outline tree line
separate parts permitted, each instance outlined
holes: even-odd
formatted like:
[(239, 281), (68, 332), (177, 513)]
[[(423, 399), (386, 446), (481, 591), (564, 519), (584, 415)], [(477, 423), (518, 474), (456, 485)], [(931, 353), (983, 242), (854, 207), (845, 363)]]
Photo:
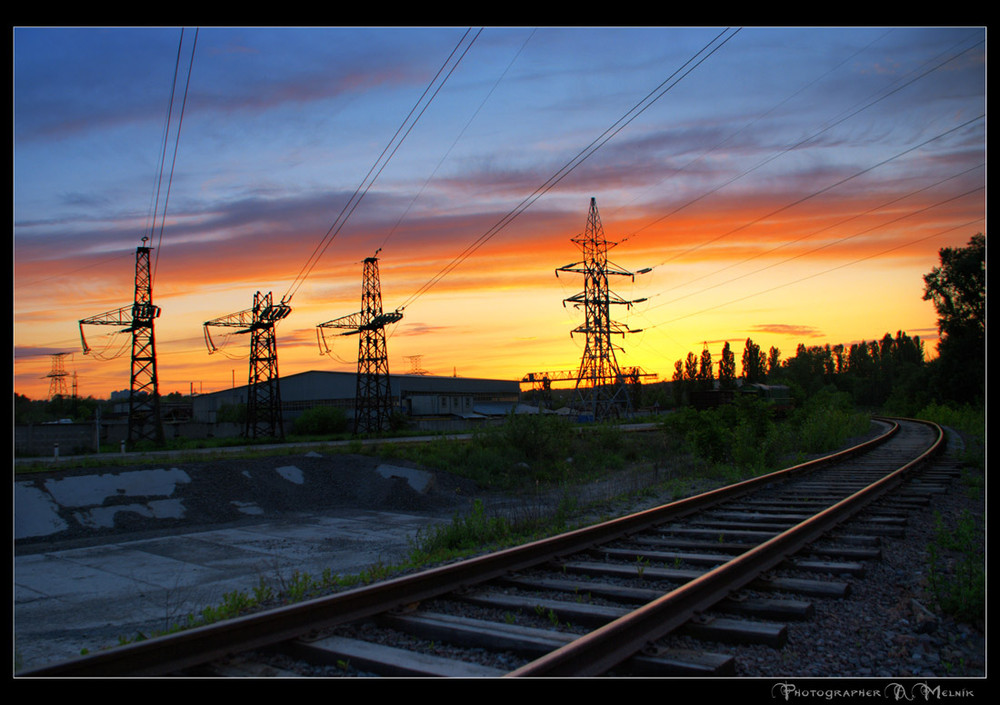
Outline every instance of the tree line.
[(786, 384), (797, 399), (807, 398), (827, 386), (848, 393), (858, 406), (886, 409), (899, 414), (913, 413), (931, 403), (982, 406), (985, 401), (985, 234), (976, 234), (965, 247), (939, 250), (940, 265), (924, 276), (924, 299), (933, 302), (938, 315), (939, 340), (936, 359), (927, 361), (924, 341), (899, 329), (894, 336), (887, 332), (881, 339), (848, 344), (807, 346), (799, 343), (793, 356), (782, 359), (781, 350), (772, 346), (766, 353), (749, 337), (744, 341), (740, 373), (737, 377), (735, 354), (728, 341), (724, 342), (717, 364), (706, 344), (699, 355), (689, 352), (685, 358), (675, 361), (672, 380), (675, 404), (686, 404), (694, 391), (715, 389), (734, 390), (745, 383)]

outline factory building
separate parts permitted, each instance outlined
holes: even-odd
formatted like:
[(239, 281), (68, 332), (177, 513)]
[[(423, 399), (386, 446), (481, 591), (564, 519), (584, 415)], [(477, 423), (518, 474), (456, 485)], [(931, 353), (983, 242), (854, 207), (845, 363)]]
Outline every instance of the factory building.
[[(422, 375), (390, 375), (390, 389), (394, 407), (418, 427), (435, 428), (459, 427), (519, 410), (520, 385), (517, 381)], [(280, 386), (283, 419), (287, 428), (304, 411), (317, 406), (333, 406), (342, 408), (349, 418), (353, 418), (357, 376), (354, 372), (310, 371), (281, 377)], [(245, 404), (247, 400), (247, 386), (193, 397), (193, 421), (215, 424), (218, 412), (224, 407)]]

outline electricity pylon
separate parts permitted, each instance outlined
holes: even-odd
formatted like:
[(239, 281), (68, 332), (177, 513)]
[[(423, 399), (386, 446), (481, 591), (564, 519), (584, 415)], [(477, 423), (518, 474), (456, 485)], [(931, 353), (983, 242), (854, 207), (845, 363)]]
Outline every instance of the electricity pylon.
[(63, 352), (51, 354), (52, 365), (50, 373), (44, 377), (50, 379), (49, 398), (64, 397), (68, 394), (65, 379), (68, 375), (65, 369), (64, 358), (72, 353)]
[(131, 448), (140, 440), (149, 440), (158, 445), (165, 443), (160, 410), (154, 328), (154, 320), (159, 317), (161, 309), (153, 304), (149, 257), (151, 248), (145, 245), (148, 238), (142, 237), (143, 244), (137, 248), (136, 255), (134, 301), (132, 305), (80, 320), (79, 322), (83, 354), (91, 352), (84, 336), (84, 325), (107, 325), (120, 327), (123, 332), (132, 332), (131, 376), (129, 399), (128, 433), (127, 442)]
[(284, 301), (274, 304), (271, 292), (263, 295), (259, 291), (254, 294), (253, 308), (217, 318), (204, 323), (205, 341), (211, 355), (216, 349), (210, 334), (210, 327), (228, 327), (237, 328), (237, 334), (250, 334), (250, 356), (247, 395), (247, 409), (244, 436), (248, 438), (271, 438), (284, 439), (284, 434), (275, 328), (275, 324), (289, 315), (292, 309)]
[(354, 430), (354, 434), (377, 433), (387, 428), (393, 411), (385, 333), (385, 326), (400, 321), (404, 314), (398, 310), (388, 313), (383, 313), (377, 254), (376, 250), (376, 256), (368, 257), (364, 261), (361, 311), (317, 325), (322, 350), (325, 346), (324, 329), (342, 329), (341, 336), (359, 334)]
[(629, 276), (634, 280), (634, 274), (608, 262), (607, 250), (617, 244), (606, 241), (596, 204), (596, 199), (592, 198), (585, 232), (571, 240), (582, 249), (583, 260), (556, 269), (556, 277), (561, 271), (584, 275), (584, 291), (563, 301), (563, 305), (572, 302), (576, 308), (584, 307), (585, 322), (570, 333), (585, 333), (586, 343), (579, 369), (576, 376), (577, 402), (584, 412), (589, 412), (597, 421), (626, 414), (631, 408), (626, 379), (618, 365), (611, 335), (624, 335), (630, 332), (638, 332), (612, 320), (610, 314), (611, 304), (629, 306), (644, 300), (626, 301), (609, 290), (609, 275)]

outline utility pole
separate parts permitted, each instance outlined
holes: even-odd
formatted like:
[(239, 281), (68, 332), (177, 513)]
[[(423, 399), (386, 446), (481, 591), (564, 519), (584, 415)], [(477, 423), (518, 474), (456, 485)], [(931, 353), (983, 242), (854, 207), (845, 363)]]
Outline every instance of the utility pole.
[(250, 334), (250, 356), (247, 395), (247, 413), (244, 436), (248, 438), (271, 438), (284, 439), (283, 419), (281, 405), (275, 325), (291, 313), (291, 308), (284, 301), (274, 304), (271, 292), (263, 295), (259, 291), (255, 293), (252, 308), (217, 318), (204, 323), (204, 332), (209, 355), (217, 349), (211, 340), (210, 327), (228, 327), (237, 328), (237, 334)]
[(91, 352), (84, 336), (84, 325), (107, 325), (116, 326), (132, 334), (131, 376), (129, 400), (128, 435), (127, 440), (129, 447), (134, 447), (138, 441), (148, 440), (158, 445), (165, 443), (160, 410), (154, 328), (154, 320), (159, 317), (161, 311), (153, 302), (149, 255), (152, 248), (145, 246), (148, 238), (142, 237), (143, 244), (136, 249), (134, 300), (132, 305), (87, 318), (79, 321), (83, 354)]
[(385, 326), (400, 321), (404, 315), (398, 310), (383, 314), (377, 254), (376, 250), (375, 256), (364, 259), (361, 311), (320, 324), (317, 328), (322, 352), (325, 345), (323, 329), (342, 329), (341, 335), (359, 334), (359, 344), (356, 389), (354, 434), (376, 433), (387, 429), (393, 409), (391, 394), (385, 331)]
[(572, 302), (577, 309), (583, 306), (585, 321), (570, 333), (583, 333), (587, 338), (579, 369), (576, 376), (577, 405), (597, 421), (621, 416), (632, 410), (626, 380), (617, 362), (611, 336), (635, 332), (611, 319), (610, 305), (623, 305), (627, 308), (643, 299), (628, 302), (609, 290), (609, 275), (629, 276), (634, 280), (634, 274), (609, 263), (607, 256), (608, 249), (617, 245), (606, 240), (596, 204), (596, 198), (591, 198), (589, 215), (585, 232), (571, 240), (582, 250), (582, 260), (557, 269), (556, 276), (562, 271), (584, 275), (584, 291), (563, 301), (563, 306)]

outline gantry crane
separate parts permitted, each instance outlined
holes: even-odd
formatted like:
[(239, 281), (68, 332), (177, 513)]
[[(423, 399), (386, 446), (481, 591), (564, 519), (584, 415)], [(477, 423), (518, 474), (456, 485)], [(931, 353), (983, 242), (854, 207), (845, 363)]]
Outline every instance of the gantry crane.
[(327, 329), (341, 330), (340, 336), (359, 334), (354, 430), (354, 434), (377, 433), (387, 428), (393, 411), (391, 395), (385, 332), (385, 327), (402, 319), (403, 315), (400, 310), (383, 313), (377, 255), (378, 251), (364, 261), (361, 311), (317, 325), (317, 335), (321, 353), (329, 352), (323, 331)]
[[(520, 381), (520, 385), (531, 384), (530, 391), (540, 397), (540, 406), (550, 406), (552, 401), (552, 391), (554, 384), (567, 383), (579, 384), (580, 374), (578, 370), (571, 370), (536, 372), (525, 374)], [(642, 378), (649, 378), (656, 379), (658, 375), (654, 373), (648, 373), (639, 367), (621, 368), (621, 374), (624, 381), (630, 388), (630, 401), (637, 395)]]
[(291, 307), (283, 300), (275, 305), (270, 292), (263, 296), (259, 290), (255, 294), (252, 308), (204, 322), (204, 336), (210, 355), (217, 350), (211, 337), (210, 327), (221, 327), (236, 328), (236, 334), (250, 334), (250, 356), (247, 395), (247, 409), (244, 436), (248, 438), (271, 438), (284, 439), (284, 431), (281, 404), (275, 325), (291, 313)]
[(151, 248), (145, 245), (148, 239), (144, 237), (136, 252), (134, 301), (132, 305), (80, 320), (79, 324), (83, 354), (90, 353), (84, 334), (84, 325), (118, 326), (122, 332), (132, 332), (131, 373), (127, 444), (132, 448), (139, 440), (148, 440), (158, 445), (163, 445), (164, 437), (160, 410), (154, 328), (154, 320), (160, 316), (161, 309), (153, 304), (149, 259)]

